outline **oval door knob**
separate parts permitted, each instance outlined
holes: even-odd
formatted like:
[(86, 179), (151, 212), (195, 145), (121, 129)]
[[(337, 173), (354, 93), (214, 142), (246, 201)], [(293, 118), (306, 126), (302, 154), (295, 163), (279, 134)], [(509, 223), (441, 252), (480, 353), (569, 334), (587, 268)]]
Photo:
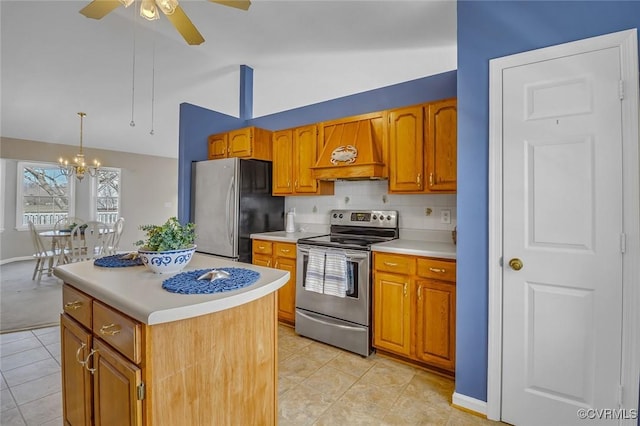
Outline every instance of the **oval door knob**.
[(522, 269), (523, 265), (522, 261), (521, 260), (517, 258), (514, 258), (509, 261), (509, 265), (513, 270), (518, 271)]

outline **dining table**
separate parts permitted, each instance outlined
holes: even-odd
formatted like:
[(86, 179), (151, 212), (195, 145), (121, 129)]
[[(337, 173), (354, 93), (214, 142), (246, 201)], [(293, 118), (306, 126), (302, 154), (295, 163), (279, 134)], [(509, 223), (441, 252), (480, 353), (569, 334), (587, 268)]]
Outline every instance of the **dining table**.
[[(66, 263), (65, 258), (65, 254), (64, 250), (69, 244), (69, 240), (71, 236), (71, 230), (48, 230), (39, 232), (40, 237), (51, 239), (51, 249), (54, 253), (59, 250), (58, 258), (56, 262), (56, 266), (61, 265)], [(49, 261), (49, 268), (51, 269), (53, 266), (53, 257)]]
[[(39, 232), (40, 237), (51, 239), (51, 249), (54, 253), (58, 250), (58, 255), (55, 266), (62, 265), (67, 263), (67, 258), (65, 253), (65, 249), (70, 247), (71, 230), (61, 229), (63, 230), (48, 230)], [(49, 261), (49, 268), (53, 268), (53, 257)], [(113, 233), (113, 229), (109, 229), (108, 232)]]

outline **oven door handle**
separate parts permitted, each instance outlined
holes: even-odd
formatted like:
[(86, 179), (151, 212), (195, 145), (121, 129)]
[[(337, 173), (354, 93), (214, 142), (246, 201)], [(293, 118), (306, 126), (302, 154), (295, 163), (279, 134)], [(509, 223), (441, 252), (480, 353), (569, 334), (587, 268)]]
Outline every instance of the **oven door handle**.
[(303, 312), (299, 309), (297, 309), (296, 312), (299, 315), (313, 321), (339, 328), (347, 330), (362, 331), (362, 327), (349, 326), (332, 322), (325, 321), (322, 317), (312, 314)]
[[(319, 247), (313, 246), (316, 248), (323, 249), (325, 252), (331, 250), (339, 250), (344, 251), (348, 261), (358, 259), (367, 259), (369, 256), (369, 252), (356, 252), (342, 249), (338, 248), (333, 248)], [(298, 245), (298, 254), (308, 254), (311, 247), (306, 245), (302, 246)]]

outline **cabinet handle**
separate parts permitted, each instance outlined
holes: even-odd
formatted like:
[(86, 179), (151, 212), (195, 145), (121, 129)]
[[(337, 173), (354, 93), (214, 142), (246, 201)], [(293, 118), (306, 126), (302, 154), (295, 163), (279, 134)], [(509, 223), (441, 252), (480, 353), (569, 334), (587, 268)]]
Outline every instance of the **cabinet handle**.
[(384, 263), (386, 266), (395, 267), (399, 265), (396, 263), (390, 262), (386, 262), (386, 260)]
[(86, 346), (87, 345), (83, 342), (82, 342), (76, 353), (76, 359), (79, 364), (84, 367), (86, 363), (86, 361), (81, 360), (80, 357), (81, 352)]
[(84, 362), (86, 370), (87, 369), (93, 375), (96, 370), (96, 368), (89, 368), (88, 366), (89, 360), (94, 354), (98, 352), (98, 350), (92, 348), (90, 352)]
[(295, 188), (299, 188), (298, 184), (298, 180), (296, 179), (294, 184), (295, 186)]
[(283, 253), (289, 253), (290, 251), (290, 249), (281, 249), (279, 250)]
[(418, 286), (418, 299), (421, 300), (421, 291), (422, 287), (420, 286)]
[(446, 271), (446, 269), (442, 268), (437, 268), (429, 267), (429, 269), (431, 272), (440, 273), (445, 273)]
[(267, 263), (267, 267), (271, 267), (271, 261), (270, 259)]
[(278, 263), (280, 262), (276, 261), (274, 267), (274, 268), (278, 268)]
[(408, 283), (405, 282), (404, 285), (403, 291), (403, 295), (405, 296), (407, 295), (407, 291)]
[(418, 186), (421, 186), (421, 177), (422, 179), (421, 173), (418, 173), (416, 181)]
[(112, 323), (107, 325), (103, 325), (100, 329), (100, 333), (103, 335), (109, 335), (111, 336), (119, 334), (121, 331), (121, 327)]
[(432, 171), (429, 175), (429, 185), (432, 186), (433, 186), (434, 182), (433, 173)]
[(64, 305), (64, 310), (71, 311), (77, 310), (78, 309), (82, 307), (82, 303), (79, 301), (72, 301), (74, 302), (69, 302)]
[(264, 250), (265, 248), (265, 246), (261, 245), (258, 247), (260, 250)]

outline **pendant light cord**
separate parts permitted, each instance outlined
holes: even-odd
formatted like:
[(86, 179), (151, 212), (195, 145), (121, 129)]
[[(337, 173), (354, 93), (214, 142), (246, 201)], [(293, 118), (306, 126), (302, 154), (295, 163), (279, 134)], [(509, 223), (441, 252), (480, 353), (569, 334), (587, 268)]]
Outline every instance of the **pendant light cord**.
[(154, 135), (154, 115), (155, 93), (155, 57), (156, 43), (155, 32), (154, 35), (152, 53), (152, 75), (151, 81), (152, 85), (151, 90), (151, 126), (150, 135)]
[(134, 113), (135, 87), (135, 79), (136, 57), (136, 15), (137, 17), (135, 4), (134, 2), (134, 7), (132, 8), (133, 14), (133, 21), (132, 30), (133, 36), (132, 69), (132, 84), (131, 107), (131, 117), (130, 126), (135, 128)]

